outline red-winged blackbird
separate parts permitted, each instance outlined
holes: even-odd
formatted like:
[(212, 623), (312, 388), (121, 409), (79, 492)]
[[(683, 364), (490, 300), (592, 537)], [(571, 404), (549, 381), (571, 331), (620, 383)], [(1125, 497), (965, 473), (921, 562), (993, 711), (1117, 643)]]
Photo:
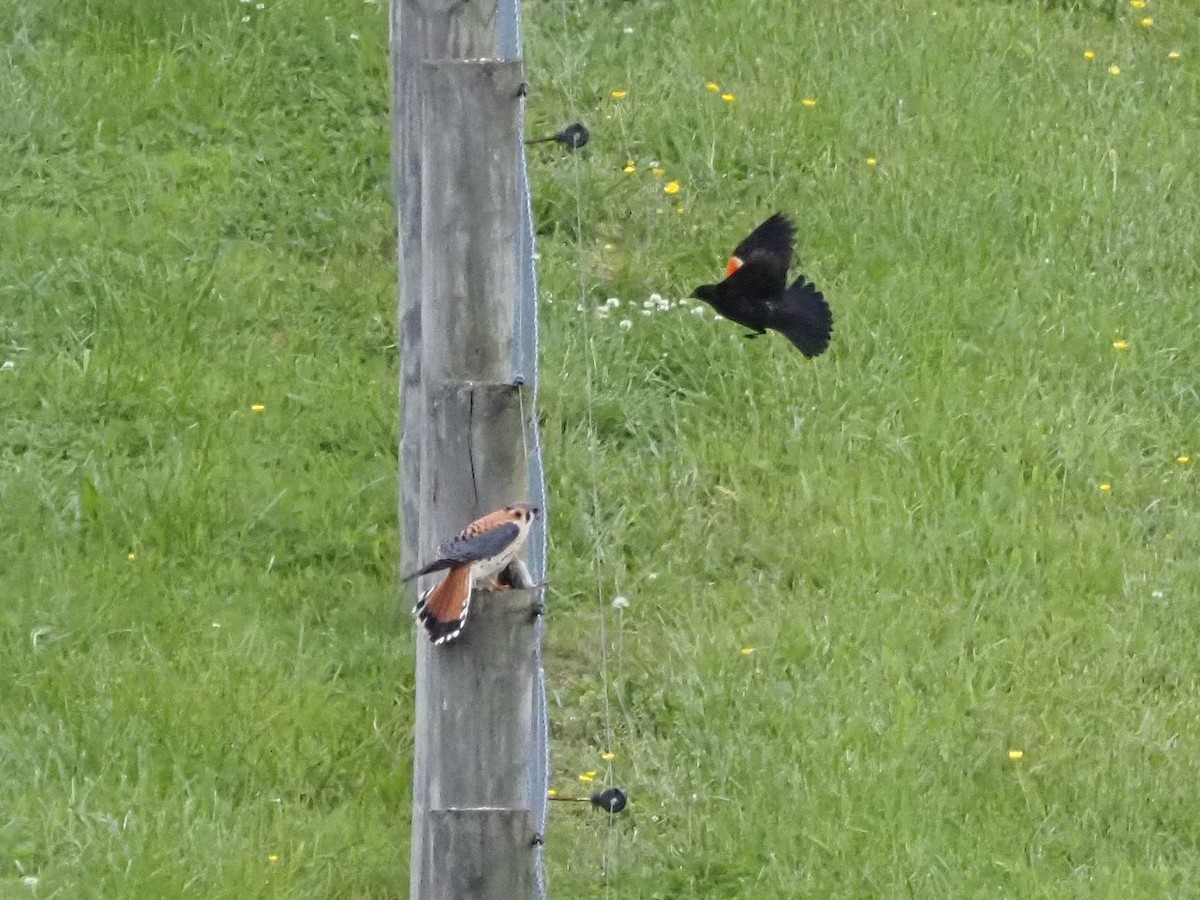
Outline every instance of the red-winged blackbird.
[(721, 315), (752, 330), (746, 338), (758, 337), (768, 328), (782, 333), (808, 358), (821, 354), (829, 345), (833, 323), (832, 314), (822, 294), (802, 274), (785, 290), (787, 273), (792, 257), (796, 229), (787, 216), (777, 212), (761, 224), (736, 247), (727, 269), (727, 277), (720, 283), (698, 286), (691, 296), (709, 303)]

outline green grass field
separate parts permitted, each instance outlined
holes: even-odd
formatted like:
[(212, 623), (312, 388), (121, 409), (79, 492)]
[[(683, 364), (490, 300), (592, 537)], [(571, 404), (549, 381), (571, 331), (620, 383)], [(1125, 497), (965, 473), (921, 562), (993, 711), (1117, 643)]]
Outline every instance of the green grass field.
[[(632, 803), (614, 822), (589, 809), (554, 805), (546, 849), (553, 898), (1188, 897), (1200, 894), (1200, 190), (1200, 7), (1171, 2), (779, 3), (529, 0), (525, 15), (531, 134), (583, 119), (594, 139), (574, 157), (549, 144), (531, 153), (542, 292), (543, 417), (552, 515), (548, 646), (555, 788), (567, 796), (618, 783)], [(387, 7), (380, 1), (9, 0), (0, 18), (0, 898), (362, 898), (407, 896), (413, 639), (406, 601), (397, 597), (395, 249), (390, 194)], [(807, 362), (778, 335), (754, 341), (678, 300), (719, 273), (736, 240), (776, 208), (797, 217), (803, 270), (826, 292), (838, 320), (830, 353)]]

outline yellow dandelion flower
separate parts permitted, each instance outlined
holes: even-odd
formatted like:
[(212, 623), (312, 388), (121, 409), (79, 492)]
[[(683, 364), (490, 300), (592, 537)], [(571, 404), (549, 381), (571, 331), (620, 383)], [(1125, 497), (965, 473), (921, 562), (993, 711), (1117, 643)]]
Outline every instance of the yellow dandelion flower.
[(1127, 349), (1129, 345), (1127, 341), (1123, 340), (1117, 340), (1112, 342), (1113, 348), (1118, 351), (1123, 351)]
[(137, 555), (135, 551), (130, 551), (127, 555), (127, 559), (132, 561), (137, 559)]
[(721, 94), (721, 99), (726, 102), (734, 102), (736, 98), (734, 94), (728, 92)]
[(278, 862), (279, 858), (278, 854), (271, 853), (267, 857), (268, 862), (272, 864)]
[(265, 410), (265, 405), (261, 403), (255, 403), (250, 406), (251, 411), (256, 412), (261, 412)]
[(652, 167), (650, 171), (654, 176), (660, 177), (665, 174), (665, 169), (661, 167)]
[(740, 649), (740, 654), (747, 656), (751, 655), (755, 652), (755, 648), (751, 647), (745, 647)]
[(670, 181), (663, 188), (664, 193), (671, 195), (677, 194), (682, 189), (678, 181)]
[(812, 108), (817, 105), (817, 100), (813, 98), (804, 98), (801, 102), (805, 107)]
[(1018, 760), (1022, 759), (1024, 755), (1024, 751), (1017, 748), (1013, 748), (1008, 751), (1008, 756), (1010, 760)]
[(866, 160), (866, 166), (873, 167), (877, 165), (877, 160), (873, 157), (868, 157)]
[(557, 797), (558, 793), (557, 789), (547, 789), (547, 797), (552, 798)]
[(705, 86), (708, 91), (713, 92), (717, 92), (721, 89), (718, 84), (710, 81)]
[(610, 762), (616, 758), (616, 754), (612, 752), (605, 752), (600, 755), (601, 759), (606, 762)]
[(1121, 70), (1119, 66), (1115, 65), (1111, 65), (1108, 71), (1109, 71), (1110, 75), (1117, 76), (1121, 74)]
[(1130, 4), (1132, 8), (1136, 10), (1140, 10), (1144, 8), (1146, 4), (1144, 0), (1130, 0)]
[(1168, 59), (1173, 60), (1177, 60), (1181, 58), (1181, 54), (1178, 50), (1173, 50), (1168, 53)]
[(631, 174), (636, 172), (636, 163), (632, 160), (628, 160), (622, 171), (627, 174)]
[(578, 777), (581, 782), (586, 783), (593, 782), (597, 774), (597, 771), (589, 771), (579, 775)]
[(620, 100), (624, 99), (627, 95), (627, 90), (613, 90), (611, 93), (611, 97), (615, 100)]
[(1102, 492), (1110, 492), (1112, 487), (1110, 483), (1101, 483), (1099, 486), (1099, 490)]
[(1176, 458), (1178, 463), (1183, 464), (1187, 464), (1190, 460), (1190, 456), (1186, 455), (1181, 455)]
[(1084, 59), (1090, 61), (1095, 58), (1095, 54), (1093, 50), (1089, 49), (1085, 49), (1083, 53)]
[(1140, 20), (1140, 25), (1145, 28), (1149, 28), (1153, 26), (1155, 20), (1151, 17), (1146, 17)]

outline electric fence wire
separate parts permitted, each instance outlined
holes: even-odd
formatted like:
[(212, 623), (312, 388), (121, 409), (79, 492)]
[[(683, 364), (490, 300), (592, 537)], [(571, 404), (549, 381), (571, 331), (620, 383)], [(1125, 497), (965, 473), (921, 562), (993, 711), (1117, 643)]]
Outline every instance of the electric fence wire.
[[(518, 181), (525, 213), (518, 232), (517, 261), (521, 287), (515, 314), (514, 370), (517, 382), (522, 388), (522, 408), (532, 503), (544, 510), (530, 547), (530, 571), (537, 584), (544, 584), (546, 576), (548, 507), (538, 419), (539, 339), (533, 210), (524, 145), (524, 106), (518, 122), (523, 151), (519, 154)], [(604, 565), (597, 438), (594, 409), (594, 387), (597, 365), (588, 297), (587, 258), (584, 234), (583, 176), (579, 154), (572, 154), (573, 164), (578, 283), (586, 361), (585, 372), (586, 415), (596, 600), (599, 614), (598, 636), (603, 700), (605, 747), (611, 753), (613, 736), (608, 649), (608, 627), (603, 574)], [(534, 691), (533, 730), (534, 753), (530, 763), (530, 804), (538, 836), (546, 833), (550, 776), (549, 720), (546, 681), (542, 658), (543, 620), (536, 624), (535, 661), (538, 676)], [(498, 54), (503, 58), (521, 58), (521, 17), (519, 0), (498, 0)], [(615, 854), (614, 812), (606, 813), (609, 827), (602, 866), (606, 898), (612, 895), (609, 875)], [(546, 900), (546, 883), (543, 848), (539, 842), (535, 847), (535, 900)], [(569, 111), (573, 116), (578, 110), (578, 73), (565, 79)], [(569, 17), (565, 0), (561, 4), (564, 40), (570, 34)], [(612, 758), (606, 759), (605, 788), (612, 787)], [(532, 407), (526, 413), (523, 389), (528, 389)]]
[[(524, 140), (524, 104), (522, 100), (518, 121), (518, 189), (524, 214), (517, 230), (516, 259), (519, 289), (515, 307), (513, 362), (515, 380), (521, 393), (522, 437), (528, 468), (530, 502), (543, 511), (530, 544), (529, 567), (535, 584), (545, 585), (546, 575), (548, 509), (538, 417), (539, 337), (533, 213)], [(543, 620), (540, 616), (535, 626), (535, 678), (531, 727), (533, 752), (530, 760), (528, 801), (534, 820), (533, 827), (538, 837), (546, 833), (550, 763), (549, 726), (545, 672), (542, 659)], [(522, 54), (521, 6), (519, 0), (497, 0), (497, 55), (504, 59), (520, 59)], [(542, 842), (538, 840), (534, 846), (534, 900), (546, 900), (546, 885)], [(539, 587), (539, 601), (545, 600), (544, 587)], [(530, 399), (529, 408), (524, 404), (527, 391)]]

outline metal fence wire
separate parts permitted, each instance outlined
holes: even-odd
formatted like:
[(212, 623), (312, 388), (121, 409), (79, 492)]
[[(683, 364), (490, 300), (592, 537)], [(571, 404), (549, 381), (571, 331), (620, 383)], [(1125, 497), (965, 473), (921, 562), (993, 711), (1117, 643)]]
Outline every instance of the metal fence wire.
[[(514, 343), (514, 370), (518, 382), (523, 384), (528, 400), (524, 407), (528, 454), (530, 501), (544, 511), (529, 542), (529, 568), (536, 582), (545, 582), (548, 510), (537, 411), (538, 381), (538, 355), (537, 288), (532, 207), (526, 156), (522, 148), (519, 158), (518, 189), (521, 193), (523, 216), (518, 228), (516, 246), (519, 293), (515, 304)], [(549, 770), (549, 725), (545, 676), (541, 655), (543, 623), (540, 619), (536, 627), (536, 683), (533, 690), (532, 751), (529, 763), (529, 804), (537, 834), (545, 834), (548, 806)], [(497, 0), (497, 56), (503, 59), (519, 59), (521, 55), (521, 12), (519, 0)], [(544, 900), (546, 893), (543, 850), (540, 843), (534, 847), (534, 899)], [(524, 114), (520, 119), (520, 136), (524, 147)]]

